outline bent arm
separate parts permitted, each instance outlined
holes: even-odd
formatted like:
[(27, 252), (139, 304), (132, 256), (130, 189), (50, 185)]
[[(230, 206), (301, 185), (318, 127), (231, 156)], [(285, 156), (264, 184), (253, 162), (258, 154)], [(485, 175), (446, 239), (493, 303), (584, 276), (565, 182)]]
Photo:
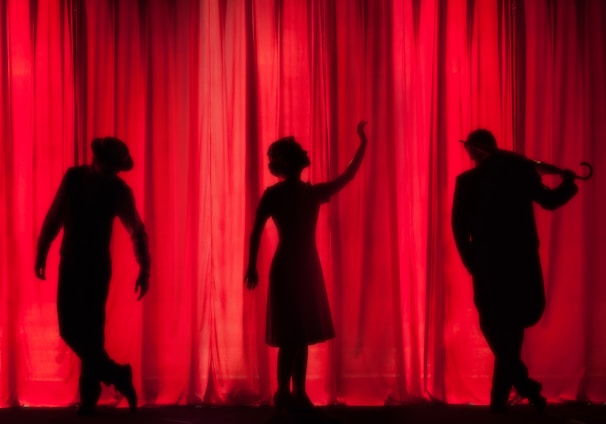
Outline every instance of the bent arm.
[(254, 289), (258, 283), (257, 260), (261, 237), (264, 226), (270, 215), (268, 207), (268, 196), (266, 191), (262, 197), (256, 212), (255, 219), (250, 237), (249, 250), (249, 256), (248, 263), (244, 280), (248, 289)]
[(361, 165), (365, 152), (367, 144), (367, 139), (364, 128), (367, 123), (366, 121), (360, 121), (357, 128), (358, 135), (360, 139), (360, 144), (353, 158), (346, 168), (343, 173), (331, 181), (324, 183), (317, 184), (316, 188), (322, 192), (325, 199), (327, 199), (331, 196), (339, 191), (347, 185), (354, 177)]
[(265, 193), (262, 198), (257, 209), (249, 244), (249, 253), (248, 268), (256, 267), (258, 252), (260, 244), (261, 235), (264, 228), (265, 224), (269, 217), (267, 193)]
[(563, 180), (558, 186), (552, 189), (544, 185), (539, 175), (535, 170), (533, 178), (533, 200), (537, 202), (542, 208), (549, 210), (554, 210), (565, 204), (575, 196), (578, 191), (578, 187), (574, 182), (574, 174), (571, 173), (563, 175)]
[(249, 245), (249, 252), (248, 267), (256, 267), (257, 262), (258, 252), (260, 244), (261, 235), (267, 218), (257, 214), (255, 220), (251, 234)]

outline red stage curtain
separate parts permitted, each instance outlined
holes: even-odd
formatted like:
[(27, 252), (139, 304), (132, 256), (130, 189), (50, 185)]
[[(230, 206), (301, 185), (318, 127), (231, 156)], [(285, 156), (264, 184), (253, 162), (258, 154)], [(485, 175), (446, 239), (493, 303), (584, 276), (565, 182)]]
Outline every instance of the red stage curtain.
[[(117, 361), (133, 363), (137, 388), (143, 404), (215, 403), (228, 404), (268, 402), (275, 388), (275, 351), (264, 344), (267, 270), (277, 238), (272, 224), (266, 228), (260, 258), (261, 284), (254, 293), (244, 291), (243, 278), (248, 238), (255, 207), (263, 189), (276, 181), (267, 170), (266, 148), (275, 138), (293, 134), (310, 153), (312, 164), (304, 177), (315, 183), (335, 177), (347, 165), (357, 147), (356, 124), (362, 118), (368, 119), (368, 152), (357, 178), (321, 210), (317, 239), (338, 338), (311, 348), (308, 371), (310, 397), (315, 403), (380, 404), (435, 398), (451, 402), (487, 403), (493, 359), (479, 331), (470, 280), (460, 262), (450, 233), (450, 212), (455, 176), (472, 165), (457, 140), (479, 125), (493, 130), (502, 147), (574, 169), (582, 159), (594, 163), (596, 174), (567, 206), (551, 214), (537, 209), (548, 304), (543, 320), (527, 333), (524, 355), (532, 376), (544, 383), (545, 393), (551, 401), (580, 398), (606, 402), (606, 225), (606, 197), (599, 191), (606, 166), (606, 146), (600, 139), (606, 132), (606, 3), (601, 1), (499, 0), (334, 0), (150, 1), (72, 0), (0, 0), (0, 405), (67, 405), (77, 401), (78, 360), (59, 338), (55, 307), (59, 239), (55, 241), (47, 266), (48, 281), (35, 280), (33, 269), (35, 242), (47, 209), (66, 167), (90, 161), (90, 139), (112, 134), (128, 142), (136, 167), (122, 177), (131, 185), (149, 233), (153, 259), (151, 289), (144, 301), (137, 303), (133, 291), (137, 269), (126, 232), (117, 222), (113, 240), (113, 281), (107, 308), (107, 350)], [(101, 398), (105, 404), (119, 403), (112, 389)]]

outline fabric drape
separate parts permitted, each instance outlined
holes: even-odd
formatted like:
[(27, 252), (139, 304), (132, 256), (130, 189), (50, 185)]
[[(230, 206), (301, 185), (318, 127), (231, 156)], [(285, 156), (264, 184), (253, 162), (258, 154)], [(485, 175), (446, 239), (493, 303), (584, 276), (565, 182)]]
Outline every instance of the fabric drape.
[[(523, 356), (532, 377), (543, 382), (548, 400), (580, 399), (606, 401), (606, 269), (605, 197), (601, 194), (601, 170), (606, 164), (606, 150), (600, 138), (606, 131), (606, 3), (599, 0), (577, 2), (562, 0), (333, 0), (179, 0), (35, 0), (0, 0), (0, 405), (67, 405), (76, 402), (79, 363), (57, 334), (56, 295), (59, 238), (55, 242), (48, 258), (46, 282), (34, 278), (35, 245), (42, 221), (66, 168), (91, 160), (90, 140), (112, 134), (128, 143), (136, 167), (122, 176), (132, 188), (149, 236), (152, 257), (151, 290), (140, 303), (133, 292), (137, 268), (127, 233), (117, 220), (112, 241), (113, 275), (107, 307), (106, 350), (119, 362), (133, 364), (135, 383), (142, 404), (256, 404), (269, 402), (276, 387), (276, 351), (264, 344), (267, 273), (278, 235), (270, 222), (265, 230), (259, 259), (260, 285), (253, 293), (243, 288), (248, 239), (256, 206), (263, 189), (277, 180), (267, 170), (267, 147), (277, 138), (293, 134), (308, 152), (313, 163), (303, 176), (314, 184), (333, 178), (346, 167), (357, 147), (356, 123), (368, 119), (368, 151), (356, 179), (321, 209), (316, 237), (337, 336), (334, 341), (310, 347), (307, 388), (314, 403), (381, 404), (436, 399), (454, 403), (488, 403), (493, 358), (479, 328), (470, 279), (458, 257), (449, 226), (455, 177), (472, 165), (458, 141), (478, 126), (493, 130), (501, 147), (574, 170), (582, 159), (593, 163), (596, 172), (569, 204), (554, 213), (536, 209), (548, 304), (542, 321), (527, 332)], [(121, 403), (109, 388), (102, 396), (103, 404)]]

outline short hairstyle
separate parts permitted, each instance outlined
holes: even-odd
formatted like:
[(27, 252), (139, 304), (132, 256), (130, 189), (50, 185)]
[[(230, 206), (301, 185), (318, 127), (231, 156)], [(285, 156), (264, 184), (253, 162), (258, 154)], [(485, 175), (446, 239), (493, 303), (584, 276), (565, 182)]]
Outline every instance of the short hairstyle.
[(279, 139), (271, 144), (268, 150), (269, 164), (269, 169), (272, 174), (279, 177), (283, 177), (295, 172), (299, 172), (310, 164), (307, 155), (305, 151), (293, 136), (287, 136)]

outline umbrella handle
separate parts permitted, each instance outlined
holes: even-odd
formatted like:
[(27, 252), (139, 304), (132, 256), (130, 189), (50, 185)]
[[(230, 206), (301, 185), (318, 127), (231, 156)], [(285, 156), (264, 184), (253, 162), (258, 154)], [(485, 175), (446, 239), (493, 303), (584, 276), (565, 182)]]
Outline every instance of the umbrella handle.
[[(544, 173), (549, 174), (563, 174), (565, 171), (557, 166), (547, 163), (539, 161), (534, 161), (535, 165)], [(574, 174), (574, 178), (581, 180), (586, 180), (590, 179), (593, 174), (593, 169), (592, 165), (587, 162), (580, 162), (580, 165), (587, 168), (587, 173), (584, 175), (580, 175)]]
[(586, 167), (587, 169), (587, 174), (583, 176), (580, 176), (575, 174), (575, 178), (578, 179), (583, 180), (587, 180), (591, 178), (593, 174), (593, 169), (592, 165), (587, 162), (580, 162), (580, 165)]

